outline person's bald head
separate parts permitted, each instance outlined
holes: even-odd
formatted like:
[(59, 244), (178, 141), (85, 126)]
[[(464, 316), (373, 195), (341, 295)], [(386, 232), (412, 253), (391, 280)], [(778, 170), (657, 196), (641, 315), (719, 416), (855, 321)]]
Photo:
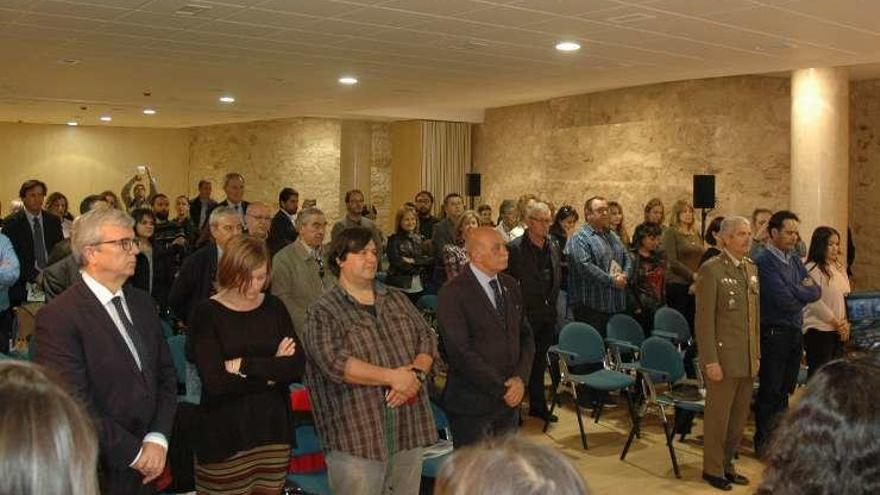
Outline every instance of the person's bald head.
[(471, 262), (479, 269), (487, 274), (494, 275), (506, 269), (508, 260), (508, 253), (505, 241), (499, 232), (493, 228), (485, 226), (470, 230), (466, 240), (466, 248)]

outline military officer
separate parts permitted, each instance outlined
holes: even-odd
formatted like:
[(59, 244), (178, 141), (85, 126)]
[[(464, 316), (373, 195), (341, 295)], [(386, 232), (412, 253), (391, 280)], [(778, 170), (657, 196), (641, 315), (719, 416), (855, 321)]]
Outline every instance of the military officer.
[(754, 378), (758, 374), (760, 345), (759, 286), (756, 266), (746, 255), (750, 250), (751, 230), (749, 222), (745, 217), (732, 216), (724, 218), (719, 233), (724, 241), (725, 251), (701, 266), (697, 282), (695, 327), (700, 356), (700, 364), (706, 379), (707, 390), (704, 423), (704, 454), (703, 477), (711, 486), (725, 491), (732, 490), (732, 484), (747, 485), (750, 480), (735, 471), (732, 461), (748, 418)]

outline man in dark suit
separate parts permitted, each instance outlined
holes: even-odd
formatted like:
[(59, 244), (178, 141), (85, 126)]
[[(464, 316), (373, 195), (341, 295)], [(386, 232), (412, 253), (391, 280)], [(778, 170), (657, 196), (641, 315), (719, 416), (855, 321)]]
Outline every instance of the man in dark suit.
[[(526, 317), (533, 331), (535, 346), (535, 354), (528, 385), (530, 407), (529, 414), (547, 421), (556, 421), (556, 417), (549, 414), (544, 389), (544, 377), (547, 366), (547, 350), (554, 343), (557, 317), (556, 312), (556, 304), (562, 277), (560, 247), (549, 235), (549, 228), (553, 220), (549, 207), (544, 203), (536, 202), (526, 208), (524, 219), (527, 227), (525, 234), (512, 240), (508, 245), (509, 257), (507, 273), (519, 281), (523, 297)], [(552, 369), (550, 375), (557, 376)]]
[(167, 302), (177, 318), (187, 324), (192, 309), (198, 303), (212, 296), (216, 292), (215, 284), (219, 260), (222, 254), (222, 249), (231, 238), (242, 233), (242, 228), (239, 215), (231, 207), (217, 207), (211, 213), (208, 223), (212, 240), (185, 259), (177, 276), (171, 286)]
[(245, 217), (249, 203), (243, 200), (245, 189), (245, 185), (243, 176), (236, 172), (231, 172), (225, 175), (223, 188), (227, 198), (218, 203), (214, 207), (229, 207), (236, 211), (241, 217), (242, 228), (246, 230)]
[(10, 303), (13, 308), (28, 300), (27, 284), (34, 284), (39, 273), (47, 267), (49, 255), (55, 245), (63, 240), (61, 222), (59, 218), (42, 209), (47, 189), (44, 182), (37, 180), (28, 180), (22, 184), (19, 194), (24, 206), (22, 210), (7, 217), (4, 221), (4, 233), (10, 240), (20, 264), (21, 275), (18, 280), (9, 290)]
[(201, 179), (198, 184), (198, 188), (199, 194), (189, 202), (190, 206), (190, 219), (196, 227), (196, 231), (201, 231), (204, 227), (208, 220), (211, 210), (216, 206), (217, 202), (213, 200), (211, 196), (212, 192), (212, 184), (209, 180)]
[(456, 224), (459, 218), (464, 212), (464, 202), (462, 197), (457, 193), (450, 193), (444, 198), (443, 207), (444, 217), (434, 223), (431, 238), (431, 246), (435, 261), (434, 273), (432, 282), (438, 289), (446, 280), (446, 272), (444, 267), (443, 254), (443, 249), (445, 245), (455, 242), (455, 232)]
[(289, 244), (293, 243), (297, 238), (298, 234), (294, 224), (299, 204), (299, 194), (294, 188), (284, 187), (279, 194), (279, 209), (272, 220), (268, 240), (268, 245), (273, 255)]
[(448, 357), (449, 369), (444, 399), (456, 448), (476, 443), (487, 437), (499, 436), (517, 429), (519, 421), (518, 407), (523, 397), (535, 350), (532, 332), (524, 315), (522, 298), (517, 281), (502, 272), (507, 266), (508, 252), (500, 233), (489, 227), (478, 227), (468, 235), (467, 248), (471, 262), (440, 290), (438, 312), (441, 332)]
[(156, 490), (152, 482), (163, 472), (177, 401), (177, 384), (175, 370), (152, 299), (147, 293), (122, 285), (133, 274), (138, 250), (131, 217), (116, 209), (97, 209), (79, 218), (74, 225), (72, 239), (73, 254), (83, 268), (82, 279), (39, 311), (36, 320), (36, 361), (54, 371), (68, 383), (70, 392), (85, 404), (97, 427), (100, 454), (99, 475), (103, 495), (153, 494)]

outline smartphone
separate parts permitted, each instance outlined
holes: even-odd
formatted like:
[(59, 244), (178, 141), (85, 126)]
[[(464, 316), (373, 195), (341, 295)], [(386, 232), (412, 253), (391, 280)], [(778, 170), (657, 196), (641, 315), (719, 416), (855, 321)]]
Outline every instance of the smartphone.
[(141, 165), (137, 166), (137, 173), (140, 175), (145, 175), (146, 173), (146, 166), (144, 165)]
[(303, 208), (308, 208), (316, 206), (316, 199), (306, 199), (303, 204)]

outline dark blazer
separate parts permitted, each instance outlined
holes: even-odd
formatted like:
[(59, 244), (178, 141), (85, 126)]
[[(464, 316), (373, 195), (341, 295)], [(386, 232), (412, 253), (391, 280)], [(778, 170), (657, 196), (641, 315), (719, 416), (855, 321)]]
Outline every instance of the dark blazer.
[[(209, 215), (215, 208), (220, 207), (226, 207), (230, 206), (228, 200), (229, 199), (224, 199), (224, 200), (214, 205), (209, 211)], [(241, 204), (243, 210), (242, 215), (246, 214), (247, 209), (249, 205), (249, 202), (242, 200)]]
[[(83, 402), (96, 423), (103, 476), (112, 476), (116, 473), (124, 473), (139, 485), (139, 476), (130, 477), (133, 471), (128, 467), (138, 453), (145, 435), (150, 432), (163, 433), (170, 441), (177, 400), (177, 385), (175, 369), (151, 298), (140, 290), (129, 287), (123, 289), (132, 320), (143, 340), (145, 349), (140, 350), (141, 372), (125, 342), (107, 312), (82, 279), (42, 308), (36, 316), (36, 362), (53, 370), (70, 386), (69, 391)], [(133, 485), (128, 493), (137, 493), (138, 487)]]
[[(201, 212), (201, 203), (199, 197), (197, 196), (190, 200), (190, 219), (192, 219), (193, 225), (198, 224)], [(212, 198), (208, 203), (207, 211), (204, 224), (196, 225), (196, 230), (201, 230), (208, 221), (209, 214), (217, 204)]]
[(288, 215), (283, 210), (279, 210), (272, 219), (267, 241), (270, 251), (273, 255), (289, 244), (297, 240), (298, 234)]
[(562, 259), (560, 247), (552, 236), (548, 236), (546, 242), (549, 246), (552, 275), (552, 285), (549, 293), (545, 293), (545, 288), (533, 256), (530, 250), (528, 235), (525, 234), (513, 240), (508, 245), (509, 255), (507, 273), (519, 281), (524, 303), (526, 315), (533, 328), (554, 328), (556, 321), (556, 303), (562, 281)]
[(218, 252), (216, 244), (212, 242), (201, 248), (185, 259), (177, 276), (172, 284), (167, 303), (174, 313), (176, 317), (187, 323), (191, 312), (196, 304), (212, 296), (215, 292), (214, 283), (217, 275), (218, 259)]
[[(38, 274), (38, 270), (35, 267), (34, 244), (32, 231), (24, 209), (7, 217), (4, 221), (3, 233), (9, 238), (20, 263), (21, 274), (18, 280), (9, 290), (9, 295), (12, 306), (16, 306), (25, 301), (27, 296), (25, 282), (34, 282)], [(60, 219), (43, 209), (41, 221), (44, 234), (44, 241), (47, 253), (47, 259), (54, 246), (63, 240), (63, 234)]]
[(446, 283), (439, 293), (438, 313), (440, 328), (448, 359), (449, 369), (443, 404), (449, 412), (461, 415), (488, 415), (508, 407), (503, 399), (506, 389), (504, 382), (516, 375), (527, 384), (535, 348), (532, 331), (523, 313), (523, 303), (518, 283), (511, 277), (503, 273), (498, 274), (505, 302), (506, 314), (502, 320), (468, 264), (456, 277)]

